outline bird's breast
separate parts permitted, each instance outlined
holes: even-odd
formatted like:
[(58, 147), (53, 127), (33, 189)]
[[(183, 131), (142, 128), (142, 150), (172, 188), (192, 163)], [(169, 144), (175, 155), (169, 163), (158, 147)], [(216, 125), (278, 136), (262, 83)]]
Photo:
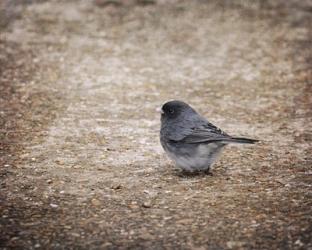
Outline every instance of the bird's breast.
[(165, 150), (170, 158), (175, 162), (177, 166), (187, 171), (203, 170), (207, 170), (214, 162), (221, 151), (224, 145), (216, 143), (202, 144), (192, 144), (172, 143), (168, 143), (168, 142), (163, 145)]

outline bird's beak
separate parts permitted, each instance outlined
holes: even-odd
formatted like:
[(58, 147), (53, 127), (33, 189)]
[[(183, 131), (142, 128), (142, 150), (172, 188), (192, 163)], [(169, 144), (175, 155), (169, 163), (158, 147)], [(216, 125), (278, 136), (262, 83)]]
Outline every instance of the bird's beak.
[(164, 110), (163, 112), (162, 108), (157, 108), (156, 111), (161, 114), (164, 114)]

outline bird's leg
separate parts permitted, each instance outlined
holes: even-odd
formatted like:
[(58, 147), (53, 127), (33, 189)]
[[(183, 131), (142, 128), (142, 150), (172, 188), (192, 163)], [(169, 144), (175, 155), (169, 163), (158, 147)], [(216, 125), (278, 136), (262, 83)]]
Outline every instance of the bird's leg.
[(211, 176), (213, 176), (213, 173), (209, 171), (211, 170), (209, 168), (203, 172), (206, 173), (204, 174)]
[(178, 175), (182, 177), (193, 177), (197, 176), (199, 172), (196, 171), (192, 172), (186, 170), (182, 170)]
[(194, 172), (192, 172), (185, 170), (183, 170), (181, 171), (182, 175), (187, 176), (193, 176), (194, 174)]

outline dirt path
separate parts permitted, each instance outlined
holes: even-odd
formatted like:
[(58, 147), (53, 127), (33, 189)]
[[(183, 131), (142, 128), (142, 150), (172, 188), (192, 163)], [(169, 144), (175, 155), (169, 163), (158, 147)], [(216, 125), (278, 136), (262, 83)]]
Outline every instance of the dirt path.
[[(311, 94), (311, 74), (308, 64), (311, 60), (309, 25), (312, 5), (307, 1), (291, 1), (287, 4), (277, 1), (273, 3), (247, 2), (236, 5), (226, 2), (222, 5), (200, 1), (173, 1), (169, 4), (135, 5), (131, 4), (100, 6), (89, 1), (41, 2), (10, 7), (17, 19), (2, 28), (0, 57), (2, 90), (1, 97), (1, 191), (0, 248), (105, 249), (127, 248), (144, 249), (252, 249), (312, 249), (311, 156)], [(165, 101), (172, 98), (186, 100), (228, 133), (264, 139), (257, 146), (229, 147), (214, 169), (214, 176), (182, 176), (165, 157), (158, 140), (159, 117), (155, 110)]]

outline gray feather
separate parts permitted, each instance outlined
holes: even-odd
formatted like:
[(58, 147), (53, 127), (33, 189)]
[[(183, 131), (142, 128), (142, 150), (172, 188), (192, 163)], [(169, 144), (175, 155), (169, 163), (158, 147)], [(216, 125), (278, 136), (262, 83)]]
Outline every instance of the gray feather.
[(203, 117), (198, 114), (194, 109), (184, 102), (178, 101), (172, 101), (163, 105), (162, 109), (164, 113), (161, 118), (161, 123), (160, 140), (163, 147), (171, 159), (175, 161), (176, 165), (183, 169), (188, 171), (207, 170), (211, 167), (224, 147), (225, 146), (230, 143), (239, 143), (252, 144), (257, 142), (257, 140), (247, 138), (233, 137), (229, 135), (214, 125), (209, 122)]

